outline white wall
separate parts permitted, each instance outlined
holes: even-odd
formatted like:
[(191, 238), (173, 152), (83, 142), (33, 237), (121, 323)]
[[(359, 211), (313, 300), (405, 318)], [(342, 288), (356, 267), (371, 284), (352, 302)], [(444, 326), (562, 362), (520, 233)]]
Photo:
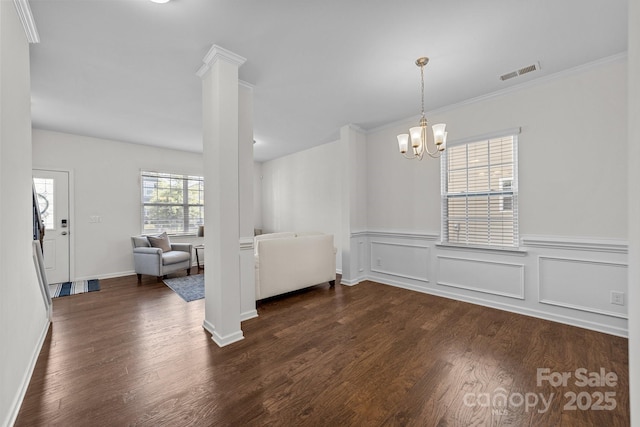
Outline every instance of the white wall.
[(334, 243), (338, 249), (337, 260), (337, 269), (341, 271), (341, 247), (340, 243), (341, 227), (340, 141), (322, 145), (308, 150), (262, 163), (262, 224), (263, 232), (297, 231), (318, 231), (334, 235)]
[(442, 121), (447, 123), (450, 141), (517, 127), (523, 128), (519, 138), (519, 204), (522, 251), (514, 252), (456, 249), (440, 245), (440, 164), (439, 160), (408, 161), (398, 154), (395, 136), (411, 126), (412, 122), (396, 124), (367, 134), (368, 174), (368, 232), (358, 235), (367, 240), (367, 253), (361, 258), (368, 277), (380, 282), (563, 322), (620, 335), (626, 335), (628, 307), (610, 304), (610, 291), (627, 292), (627, 109), (627, 62), (625, 57), (614, 58), (525, 86), (427, 115), (431, 123)]
[[(140, 219), (140, 170), (146, 170), (203, 176), (203, 162), (201, 154), (186, 152), (34, 129), (33, 134), (33, 168), (69, 170), (73, 181), (71, 232), (75, 248), (72, 277), (76, 279), (102, 278), (133, 274), (133, 264), (130, 236), (141, 234)], [(176, 238), (171, 240), (202, 243), (202, 238)], [(101, 216), (101, 222), (95, 223), (88, 221), (91, 216)]]
[(0, 229), (0, 329), (0, 426), (12, 425), (16, 417), (49, 325), (48, 313), (43, 301), (32, 258), (32, 210), (30, 83), (29, 45), (12, 1), (0, 1)]
[[(431, 123), (446, 122), (450, 141), (517, 127), (523, 128), (519, 138), (519, 187), (520, 229), (522, 235), (546, 235), (626, 239), (627, 229), (626, 101), (626, 59), (617, 60), (516, 91), (427, 116)], [(397, 151), (396, 136), (415, 124), (409, 121), (368, 134), (369, 185), (368, 222), (370, 229), (385, 229), (440, 232), (440, 161), (428, 159), (421, 162), (405, 160)]]

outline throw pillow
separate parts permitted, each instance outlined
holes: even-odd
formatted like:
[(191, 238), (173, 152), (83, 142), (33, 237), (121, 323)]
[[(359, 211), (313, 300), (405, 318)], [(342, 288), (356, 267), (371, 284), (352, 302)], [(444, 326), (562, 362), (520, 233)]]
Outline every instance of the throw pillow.
[(137, 249), (137, 247), (150, 247), (150, 244), (148, 240), (147, 236), (135, 236), (131, 238), (134, 240), (134, 245)]
[(167, 252), (171, 251), (171, 247), (169, 239), (165, 231), (163, 233), (157, 236), (147, 236), (151, 247), (160, 248), (163, 252)]

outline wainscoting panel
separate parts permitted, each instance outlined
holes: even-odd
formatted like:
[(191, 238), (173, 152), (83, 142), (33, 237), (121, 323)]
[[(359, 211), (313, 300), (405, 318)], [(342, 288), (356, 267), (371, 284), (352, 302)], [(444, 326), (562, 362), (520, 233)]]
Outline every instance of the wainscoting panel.
[[(538, 264), (539, 270), (539, 299), (541, 303), (554, 305), (601, 314), (623, 318), (627, 318), (627, 268), (626, 264), (578, 259), (540, 256)], [(615, 305), (611, 303), (611, 291), (622, 293), (624, 305)]]
[(395, 243), (376, 241), (371, 241), (370, 247), (371, 249), (371, 271), (377, 273), (396, 276), (425, 282), (429, 282), (430, 247), (416, 244)]
[[(360, 270), (363, 266), (358, 262), (358, 280), (370, 280), (419, 292), (423, 292), (532, 316), (621, 336), (628, 335), (627, 306), (628, 289), (626, 280), (628, 249), (626, 241), (612, 239), (593, 239), (585, 237), (529, 236), (523, 237), (521, 246), (514, 250), (454, 247), (440, 243), (438, 234), (390, 230), (372, 230), (357, 233), (358, 240), (365, 243), (355, 245), (359, 262), (364, 252), (364, 274)], [(621, 292), (624, 306), (610, 304), (612, 291)]]
[(438, 270), (438, 284), (441, 285), (519, 299), (524, 299), (524, 265), (509, 263), (455, 257), (437, 256)]

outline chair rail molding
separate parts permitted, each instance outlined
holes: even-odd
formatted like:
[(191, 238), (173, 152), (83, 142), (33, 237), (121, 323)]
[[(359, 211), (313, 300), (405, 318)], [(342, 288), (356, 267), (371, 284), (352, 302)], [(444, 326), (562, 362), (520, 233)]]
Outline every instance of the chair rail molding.
[(408, 231), (388, 230), (372, 230), (365, 232), (360, 232), (365, 234), (370, 237), (382, 237), (397, 238), (416, 239), (420, 239), (432, 241), (437, 241), (440, 239), (440, 235), (438, 234), (423, 232), (412, 232)]
[(254, 248), (254, 241), (253, 237), (241, 237), (239, 240), (239, 246), (241, 251), (248, 250), (253, 250)]
[(522, 247), (532, 247), (554, 249), (559, 249), (583, 251), (590, 251), (614, 253), (624, 254), (628, 254), (628, 243), (626, 240), (608, 239), (597, 239), (570, 237), (530, 236), (525, 236), (521, 237)]

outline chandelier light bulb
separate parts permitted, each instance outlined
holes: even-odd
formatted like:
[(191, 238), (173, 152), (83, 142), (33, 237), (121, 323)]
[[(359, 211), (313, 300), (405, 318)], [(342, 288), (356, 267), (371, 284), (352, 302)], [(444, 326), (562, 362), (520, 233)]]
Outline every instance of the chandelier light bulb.
[(445, 139), (445, 134), (446, 134), (445, 130), (446, 124), (440, 123), (432, 126), (433, 133), (434, 137), (434, 141), (436, 145), (441, 145), (444, 143)]
[(408, 149), (409, 134), (399, 134), (401, 135), (397, 135), (398, 145), (399, 143), (399, 149), (402, 154), (406, 153)]

